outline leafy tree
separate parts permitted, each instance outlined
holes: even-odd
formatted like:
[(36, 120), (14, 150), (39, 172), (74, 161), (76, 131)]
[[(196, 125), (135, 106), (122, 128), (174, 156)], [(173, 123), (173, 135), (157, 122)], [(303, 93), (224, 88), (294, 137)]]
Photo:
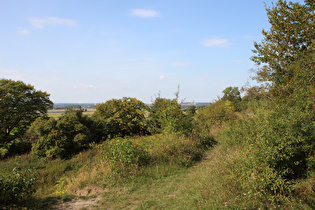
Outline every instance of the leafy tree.
[(294, 70), (286, 67), (292, 62), (298, 58), (299, 53), (309, 50), (310, 46), (314, 41), (315, 37), (314, 28), (315, 30), (314, 5), (313, 0), (306, 0), (304, 5), (297, 3), (287, 2), (284, 0), (279, 0), (276, 4), (269, 8), (266, 8), (271, 27), (269, 31), (263, 30), (264, 39), (259, 43), (255, 42), (254, 45), (255, 49), (253, 51), (256, 55), (251, 58), (258, 65), (265, 64), (260, 68), (258, 70), (255, 79), (261, 82), (271, 82), (271, 84), (285, 84), (293, 77)]
[(22, 136), (32, 122), (38, 117), (46, 113), (48, 109), (52, 107), (53, 103), (49, 99), (49, 95), (45, 92), (40, 91), (36, 90), (33, 86), (25, 84), (21, 81), (16, 81), (5, 79), (1, 79), (0, 82), (0, 146), (8, 143), (17, 138)]
[(56, 158), (57, 157), (63, 158), (67, 158), (84, 149), (87, 149), (91, 140), (91, 134), (89, 129), (84, 123), (84, 117), (81, 112), (72, 111), (74, 112), (69, 112), (63, 115), (58, 119), (50, 118), (49, 120), (42, 118), (38, 118), (32, 125), (30, 129), (38, 136), (38, 140), (34, 145), (33, 143), (32, 154), (42, 157)]
[[(256, 55), (251, 58), (259, 65), (264, 64), (258, 71), (255, 78), (259, 81), (265, 81), (271, 84), (264, 95), (268, 96), (268, 100), (255, 104), (255, 114), (246, 116), (235, 121), (229, 127), (229, 138), (236, 142), (242, 142), (249, 147), (245, 160), (251, 160), (245, 173), (246, 181), (251, 188), (258, 191), (255, 196), (261, 192), (266, 192), (275, 196), (275, 201), (283, 196), (287, 196), (291, 189), (292, 180), (305, 178), (315, 170), (315, 140), (315, 126), (314, 122), (315, 110), (315, 63), (314, 6), (313, 0), (305, 1), (305, 5), (280, 0), (272, 8), (268, 8), (267, 11), (271, 28), (269, 32), (263, 31), (264, 38), (260, 44), (255, 43)], [(251, 89), (254, 98), (263, 89)], [(258, 161), (252, 166), (252, 160)], [(254, 173), (256, 178), (251, 177)]]
[(224, 94), (223, 99), (228, 100), (232, 102), (236, 100), (236, 101), (240, 101), (241, 100), (240, 91), (239, 92), (238, 87), (230, 87), (232, 86), (228, 87), (224, 90), (223, 91)]
[(107, 135), (114, 136), (136, 135), (145, 134), (147, 131), (144, 121), (146, 112), (147, 112), (148, 106), (141, 101), (134, 98), (129, 98), (125, 97), (121, 99), (114, 99), (104, 102), (106, 103), (99, 104), (95, 106), (96, 111), (93, 113), (92, 117), (97, 120), (103, 125), (103, 129), (107, 131)]

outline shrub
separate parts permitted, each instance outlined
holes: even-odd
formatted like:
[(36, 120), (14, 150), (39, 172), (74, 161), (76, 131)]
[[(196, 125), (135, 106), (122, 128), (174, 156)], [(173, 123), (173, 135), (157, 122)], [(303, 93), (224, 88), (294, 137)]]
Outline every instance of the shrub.
[(147, 130), (145, 125), (143, 121), (144, 121), (146, 110), (149, 108), (143, 102), (134, 98), (127, 98), (125, 97), (121, 99), (114, 99), (104, 102), (106, 103), (96, 105), (95, 107), (96, 111), (93, 114), (93, 118), (98, 120), (100, 126), (103, 126), (103, 130), (105, 130), (104, 135), (113, 137), (118, 136), (128, 136), (146, 134)]
[(205, 150), (210, 147), (215, 143), (212, 137), (200, 137), (196, 135), (192, 135), (188, 137), (182, 134), (167, 134), (169, 135), (161, 134), (157, 134), (146, 138), (146, 141), (148, 145), (148, 149), (150, 160), (150, 164), (163, 164), (165, 163), (173, 165), (186, 166), (184, 167), (190, 166), (196, 161), (200, 160)]
[(207, 134), (214, 125), (219, 125), (235, 118), (235, 108), (233, 104), (228, 100), (219, 100), (212, 104), (198, 109), (196, 116), (195, 114), (194, 126), (195, 130), (201, 135)]
[(297, 107), (289, 107), (277, 104), (271, 105), (267, 106), (262, 106), (253, 114), (237, 120), (230, 124), (226, 133), (230, 143), (234, 145), (241, 145), (244, 152), (240, 157), (238, 162), (239, 166), (239, 170), (235, 172), (235, 176), (238, 180), (239, 185), (248, 193), (251, 192), (253, 196), (258, 194), (263, 197), (269, 195), (268, 199), (275, 203), (282, 201), (289, 195), (292, 189), (292, 184), (295, 180), (306, 177), (308, 171), (314, 170), (313, 166), (315, 126), (309, 113), (302, 110)]
[(135, 173), (138, 167), (144, 165), (148, 164), (148, 154), (146, 149), (142, 143), (128, 138), (125, 139), (119, 138), (118, 139), (114, 139), (106, 143), (104, 147), (104, 156), (110, 166), (112, 171), (115, 173), (123, 175), (123, 174), (127, 175), (131, 173)]
[(33, 123), (30, 129), (34, 131), (37, 135), (39, 139), (32, 147), (32, 154), (40, 157), (57, 158), (55, 157), (66, 158), (70, 157), (73, 155), (84, 149), (87, 149), (91, 140), (91, 135), (89, 129), (82, 123), (82, 113), (76, 112), (71, 112), (66, 114), (65, 114), (56, 120), (52, 118), (47, 120), (40, 118)]
[(0, 177), (0, 206), (1, 208), (1, 204), (6, 205), (15, 204), (25, 199), (27, 199), (36, 191), (35, 187), (37, 183), (38, 177), (38, 172), (34, 170), (29, 169), (25, 170), (21, 170), (19, 166), (19, 159), (17, 159), (16, 165), (17, 165), (12, 171), (12, 176), (2, 177)]
[(181, 104), (177, 102), (177, 96), (174, 100), (157, 97), (153, 103), (150, 108), (150, 112), (148, 118), (146, 119), (146, 123), (148, 127), (148, 131), (153, 134), (166, 133), (174, 133), (178, 132), (183, 133), (188, 136), (192, 129), (192, 125), (191, 123), (192, 119), (192, 115), (185, 114), (181, 107)]
[(240, 105), (241, 99), (240, 90), (239, 92), (238, 87), (230, 87), (232, 86), (228, 87), (224, 90), (223, 89), (224, 96), (223, 94), (222, 100), (227, 100), (231, 102), (236, 110), (240, 110)]

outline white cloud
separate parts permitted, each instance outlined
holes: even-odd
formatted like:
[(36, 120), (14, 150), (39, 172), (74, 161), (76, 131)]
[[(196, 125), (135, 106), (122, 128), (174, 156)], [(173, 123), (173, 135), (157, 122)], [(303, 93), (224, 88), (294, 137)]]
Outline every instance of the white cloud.
[(131, 15), (134, 16), (144, 18), (151, 18), (160, 16), (160, 13), (156, 11), (152, 10), (140, 9), (132, 9), (131, 11)]
[(186, 66), (190, 65), (190, 62), (172, 62), (168, 64), (171, 64), (169, 65), (176, 66)]
[(230, 40), (218, 38), (211, 38), (206, 40), (205, 40), (201, 43), (205, 46), (210, 47), (227, 47), (231, 45), (232, 44), (228, 41)]
[(84, 86), (87, 88), (97, 88), (93, 85), (86, 85), (88, 86)]
[(18, 33), (22, 35), (28, 35), (32, 32), (28, 31), (30, 30), (24, 29), (19, 28)]
[(159, 80), (164, 80), (165, 78), (165, 76), (164, 75), (160, 75), (159, 78)]
[(32, 26), (36, 28), (43, 28), (47, 26), (74, 26), (78, 23), (74, 20), (70, 19), (66, 19), (54, 17), (47, 17), (45, 18), (30, 18), (29, 21)]

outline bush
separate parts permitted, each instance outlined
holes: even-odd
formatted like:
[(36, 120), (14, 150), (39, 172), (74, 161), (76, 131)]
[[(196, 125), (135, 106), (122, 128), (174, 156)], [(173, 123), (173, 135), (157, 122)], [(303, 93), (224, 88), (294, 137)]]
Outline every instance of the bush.
[(110, 136), (112, 137), (119, 136), (119, 137), (146, 134), (147, 130), (145, 125), (143, 121), (144, 121), (146, 110), (149, 108), (143, 102), (138, 100), (134, 98), (127, 98), (125, 97), (121, 99), (114, 99), (104, 102), (106, 103), (96, 105), (95, 107), (96, 111), (93, 114), (93, 118), (99, 122), (99, 125), (103, 127), (105, 137)]
[(191, 123), (192, 119), (192, 115), (185, 114), (181, 107), (181, 104), (177, 102), (177, 98), (173, 99), (168, 99), (157, 97), (153, 103), (150, 108), (150, 112), (148, 118), (146, 119), (146, 123), (148, 127), (148, 131), (153, 134), (168, 133), (174, 133), (179, 132), (188, 135), (192, 132), (192, 125)]
[(201, 135), (207, 134), (214, 125), (220, 125), (224, 122), (227, 122), (235, 118), (235, 108), (233, 104), (228, 100), (219, 100), (212, 104), (211, 105), (199, 108), (195, 116), (194, 125), (195, 130)]
[(307, 177), (308, 171), (314, 170), (314, 146), (315, 126), (312, 120), (312, 116), (308, 113), (297, 107), (289, 107), (277, 104), (271, 105), (267, 106), (263, 106), (257, 109), (255, 113), (249, 115), (237, 120), (230, 124), (226, 133), (229, 140), (229, 144), (235, 145), (239, 145), (243, 148), (243, 152), (237, 162), (239, 165), (239, 170), (235, 172), (235, 182), (239, 184), (246, 193), (250, 193), (254, 196), (259, 195), (263, 197), (269, 195), (268, 199), (275, 203), (282, 201), (289, 195), (292, 189), (292, 184), (295, 180)]
[(164, 165), (164, 164), (183, 167), (191, 166), (196, 161), (200, 160), (205, 150), (210, 147), (215, 143), (212, 137), (203, 138), (196, 136), (198, 135), (188, 137), (182, 134), (171, 134), (167, 135), (163, 134), (157, 134), (155, 135), (138, 138), (126, 138), (124, 139), (120, 138), (114, 139), (104, 143), (103, 150), (104, 150), (103, 155), (105, 159), (114, 173), (127, 176), (128, 175), (137, 173), (140, 167), (149, 166)]
[(124, 139), (118, 138), (119, 139), (114, 139), (106, 143), (104, 147), (104, 156), (110, 166), (111, 170), (115, 173), (123, 175), (127, 175), (131, 173), (135, 173), (139, 166), (147, 165), (148, 161), (148, 154), (146, 149), (143, 144), (140, 143), (129, 138)]
[(22, 171), (20, 167), (19, 166), (19, 158), (16, 163), (17, 166), (12, 170), (12, 176), (2, 177), (0, 177), (0, 208), (2, 204), (3, 205), (6, 205), (15, 204), (25, 199), (29, 199), (29, 198), (32, 194), (36, 192), (35, 186), (36, 186), (38, 178), (38, 172), (33, 170), (29, 169)]
[(82, 117), (82, 113), (78, 112), (72, 112), (65, 114), (56, 120), (52, 118), (48, 120), (41, 118), (37, 119), (32, 125), (30, 129), (34, 131), (38, 137), (38, 141), (33, 145), (32, 150), (32, 154), (40, 157), (57, 158), (57, 157), (64, 158), (68, 158), (82, 150), (88, 148), (91, 141), (91, 134), (87, 126), (82, 123), (84, 118)]
[(200, 160), (205, 150), (213, 145), (215, 142), (212, 137), (200, 137), (196, 135), (192, 135), (188, 137), (182, 134), (171, 134), (167, 135), (163, 134), (158, 134), (145, 138), (148, 145), (148, 149), (150, 160), (150, 164), (154, 165), (155, 164), (160, 165), (165, 163), (173, 165), (186, 166), (184, 167), (190, 166), (196, 161)]

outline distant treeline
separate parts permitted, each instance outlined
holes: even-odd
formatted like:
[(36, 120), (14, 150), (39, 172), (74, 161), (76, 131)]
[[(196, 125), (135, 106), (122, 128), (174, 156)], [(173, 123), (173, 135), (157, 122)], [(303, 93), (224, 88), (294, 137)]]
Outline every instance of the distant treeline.
[[(87, 108), (95, 108), (93, 107), (99, 103), (54, 103), (53, 108), (54, 109), (65, 109), (71, 106), (75, 108), (80, 108), (78, 107)], [(198, 107), (210, 105), (210, 103), (204, 102), (184, 102), (181, 104), (183, 109), (184, 109), (190, 106), (195, 106), (196, 108)], [(151, 106), (151, 104), (147, 104), (145, 105)]]

